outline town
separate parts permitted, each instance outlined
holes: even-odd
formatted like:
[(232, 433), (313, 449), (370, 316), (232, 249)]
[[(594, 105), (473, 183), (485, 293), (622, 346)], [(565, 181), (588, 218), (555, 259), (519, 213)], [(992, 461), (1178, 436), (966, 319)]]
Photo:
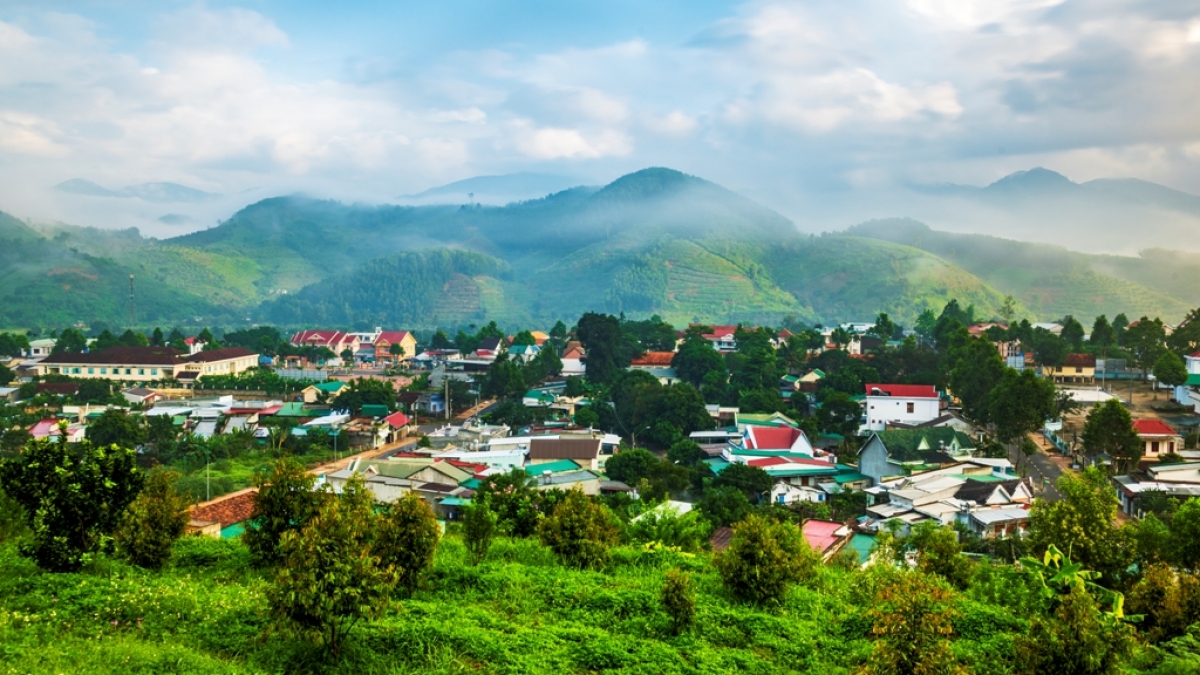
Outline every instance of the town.
[[(1037, 560), (1092, 569), (1109, 591), (1125, 593), (1125, 612), (1142, 615), (1160, 640), (1183, 635), (1200, 610), (1193, 570), (1200, 566), (1200, 448), (1196, 447), (1200, 389), (1200, 310), (1175, 327), (1151, 318), (1097, 317), (1088, 330), (1073, 316), (1050, 324), (987, 316), (952, 301), (938, 314), (927, 310), (910, 329), (881, 314), (872, 321), (824, 326), (670, 325), (655, 316), (641, 320), (588, 312), (573, 324), (504, 331), (493, 322), (455, 332), (313, 328), (285, 332), (266, 326), (233, 331), (97, 333), (76, 325), (43, 336), (0, 333), (4, 470), (0, 475), (11, 532), (21, 529), (17, 512), (35, 513), (29, 555), (47, 570), (77, 570), (101, 550), (101, 521), (85, 525), (42, 515), (54, 489), (28, 490), (40, 463), (59, 461), (68, 472), (78, 448), (129, 453), (122, 468), (96, 460), (110, 471), (156, 476), (130, 506), (130, 519), (143, 498), (186, 507), (157, 548), (110, 529), (119, 545), (161, 567), (177, 537), (246, 542), (255, 557), (279, 565), (303, 539), (321, 539), (306, 521), (336, 517), (312, 499), (326, 494), (373, 504), (461, 535), (477, 561), (485, 557), (493, 537), (540, 538), (567, 566), (601, 569), (612, 545), (659, 546), (675, 555), (713, 554), (725, 584), (736, 597), (770, 601), (812, 573), (786, 572), (807, 556), (844, 569), (868, 569), (887, 562), (914, 566), (966, 589), (972, 566)], [(410, 528), (395, 534), (419, 560), (395, 564), (401, 585), (416, 591), (432, 557)], [(1113, 663), (1131, 654), (1130, 634), (1109, 626)], [(760, 583), (739, 578), (742, 564), (783, 566)], [(763, 552), (779, 546), (796, 560), (765, 562)], [(685, 608), (673, 620), (680, 631), (691, 621)], [(322, 641), (336, 651), (343, 636), (330, 633)]]

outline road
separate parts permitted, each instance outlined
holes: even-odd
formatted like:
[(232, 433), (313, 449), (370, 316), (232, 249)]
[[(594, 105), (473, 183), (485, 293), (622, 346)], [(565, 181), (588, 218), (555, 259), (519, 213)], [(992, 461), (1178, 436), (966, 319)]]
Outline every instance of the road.
[(1020, 473), (1028, 476), (1031, 480), (1035, 496), (1051, 501), (1057, 501), (1063, 498), (1056, 485), (1058, 479), (1063, 473), (1063, 469), (1046, 454), (1048, 447), (1040, 437), (1031, 438), (1039, 444), (1039, 451), (1027, 457), (1016, 445), (1009, 445), (1009, 458)]

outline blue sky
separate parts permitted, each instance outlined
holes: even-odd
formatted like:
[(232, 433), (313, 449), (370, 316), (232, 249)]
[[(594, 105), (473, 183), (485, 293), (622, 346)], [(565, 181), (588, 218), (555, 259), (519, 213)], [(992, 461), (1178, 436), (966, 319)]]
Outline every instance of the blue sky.
[[(141, 205), (111, 211), (68, 202), (49, 187), (79, 177), (113, 188), (148, 181), (171, 181), (230, 196), (197, 219), (221, 217), (252, 198), (298, 190), (349, 200), (378, 201), (475, 175), (525, 171), (561, 173), (598, 183), (646, 166), (670, 166), (715, 180), (767, 203), (813, 229), (848, 225), (851, 218), (893, 214), (906, 185), (943, 182), (987, 183), (1015, 170), (1047, 165), (1077, 180), (1130, 175), (1200, 193), (1200, 4), (1167, 0), (956, 0), (760, 2), (312, 2), (150, 2), (122, 0), (46, 3), (11, 0), (0, 7), (0, 211), (119, 227), (155, 215)], [(853, 213), (826, 205), (872, 205)]]

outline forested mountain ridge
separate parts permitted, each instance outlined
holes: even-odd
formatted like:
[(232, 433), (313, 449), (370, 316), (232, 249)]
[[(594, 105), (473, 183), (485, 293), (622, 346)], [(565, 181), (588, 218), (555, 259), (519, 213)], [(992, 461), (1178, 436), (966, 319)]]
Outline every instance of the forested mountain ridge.
[(580, 187), (504, 206), (462, 205), (407, 206), (346, 204), (300, 196), (270, 198), (247, 206), (216, 227), (167, 240), (144, 239), (136, 230), (111, 231), (57, 224), (31, 224), (0, 215), (0, 240), (4, 240), (0, 326), (17, 327), (128, 321), (128, 274), (137, 278), (136, 321), (171, 323), (203, 317), (209, 324), (266, 321), (279, 324), (402, 325), (416, 328), (457, 327), (487, 319), (524, 324), (572, 317), (589, 310), (660, 315), (674, 323), (777, 322), (788, 315), (807, 321), (869, 320), (883, 310), (900, 322), (911, 322), (924, 308), (939, 309), (951, 298), (976, 306), (980, 316), (993, 316), (1011, 293), (1019, 315), (1040, 319), (1124, 312), (1178, 318), (1200, 302), (1200, 281), (1186, 272), (1196, 256), (1154, 251), (1135, 257), (1085, 255), (1051, 246), (935, 231), (913, 220), (871, 221), (843, 233), (804, 236), (782, 215), (713, 183), (669, 169), (655, 168), (632, 173), (602, 187)]

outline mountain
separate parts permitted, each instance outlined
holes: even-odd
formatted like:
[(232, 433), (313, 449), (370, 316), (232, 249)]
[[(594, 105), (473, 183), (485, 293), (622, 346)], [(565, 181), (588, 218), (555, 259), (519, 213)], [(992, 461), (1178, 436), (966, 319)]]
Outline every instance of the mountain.
[(417, 194), (403, 195), (398, 200), (422, 203), (475, 203), (500, 204), (538, 198), (579, 185), (579, 181), (571, 177), (560, 175), (522, 172), (510, 174), (473, 177), (428, 189)]
[(908, 209), (924, 221), (935, 223), (937, 228), (962, 232), (990, 232), (1021, 240), (1040, 241), (1087, 252), (1132, 254), (1154, 246), (1192, 246), (1192, 235), (1200, 226), (1200, 197), (1150, 182), (1132, 179), (1100, 179), (1077, 184), (1058, 172), (1039, 167), (1008, 175), (985, 187), (951, 184), (914, 187), (920, 196)]
[(77, 178), (65, 181), (55, 186), (58, 191), (80, 195), (115, 198), (135, 198), (154, 203), (195, 203), (209, 201), (220, 196), (175, 183), (165, 182), (155, 182), (129, 186), (116, 191), (105, 188), (91, 181)]
[[(171, 325), (187, 319), (228, 326), (254, 321), (285, 325), (442, 327), (451, 330), (493, 319), (510, 328), (573, 320), (591, 309), (641, 317), (657, 314), (673, 323), (776, 323), (788, 316), (811, 322), (868, 321), (881, 311), (908, 325), (925, 309), (940, 310), (950, 299), (975, 306), (980, 316), (993, 316), (1011, 293), (1021, 316), (1049, 320), (1070, 313), (1088, 320), (1096, 314), (1160, 315), (1169, 322), (1200, 302), (1200, 278), (1190, 272), (1200, 260), (1186, 254), (1147, 250), (1139, 257), (1090, 255), (1048, 245), (938, 231), (912, 220), (871, 221), (839, 234), (803, 235), (782, 215), (711, 182), (666, 168), (651, 168), (623, 176), (603, 187), (577, 187), (498, 207), (479, 204), (411, 206), (346, 204), (297, 196), (269, 198), (245, 207), (216, 227), (165, 240), (144, 238), (135, 230), (99, 230), (56, 223), (31, 226), (0, 215), (0, 259), (0, 326), (53, 326), (99, 320), (122, 326), (126, 320), (128, 274), (136, 275), (138, 321)], [(1093, 190), (1042, 171), (1031, 171), (984, 190), (1021, 194), (1039, 190)], [(1122, 183), (1122, 190), (1148, 190)]]
[(1179, 321), (1192, 307), (1200, 306), (1200, 276), (1194, 274), (1200, 255), (1151, 250), (1142, 252), (1138, 257), (1093, 255), (1070, 251), (1062, 247), (1024, 242), (983, 235), (952, 233), (933, 230), (926, 224), (907, 219), (873, 220), (850, 228), (847, 234), (891, 241), (917, 248), (937, 256), (976, 276), (1000, 292), (1012, 295), (1037, 316), (1054, 318), (1068, 314), (1089, 318), (1105, 312), (1110, 318), (1121, 311), (1135, 318), (1142, 315), (1159, 316), (1169, 323)]

